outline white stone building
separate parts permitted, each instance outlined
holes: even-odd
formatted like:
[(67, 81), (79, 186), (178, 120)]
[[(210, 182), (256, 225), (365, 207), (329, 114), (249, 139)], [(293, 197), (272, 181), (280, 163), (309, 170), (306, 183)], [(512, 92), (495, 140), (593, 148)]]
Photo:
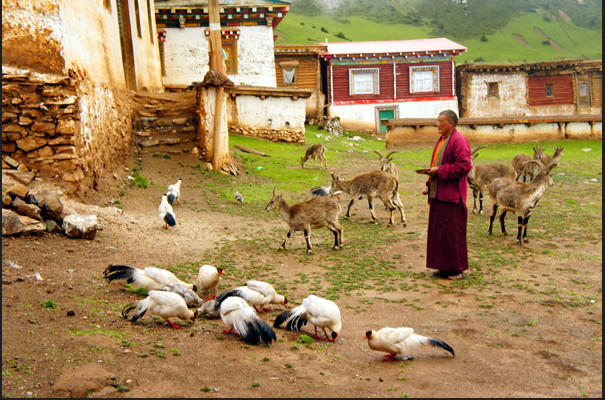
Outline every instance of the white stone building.
[[(289, 11), (289, 2), (276, 0), (220, 0), (220, 18), (223, 53), (229, 77), (236, 85), (249, 86), (276, 87), (274, 52), (274, 29)], [(163, 81), (167, 88), (188, 86), (193, 82), (201, 82), (209, 68), (209, 41), (208, 0), (156, 0), (156, 23), (161, 36), (160, 51), (162, 59)]]

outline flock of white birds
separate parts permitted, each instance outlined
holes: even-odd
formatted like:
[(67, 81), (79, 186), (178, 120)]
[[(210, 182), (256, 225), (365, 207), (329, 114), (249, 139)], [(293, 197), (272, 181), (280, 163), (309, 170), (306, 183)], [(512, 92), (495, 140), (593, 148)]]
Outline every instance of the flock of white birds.
[[(341, 313), (337, 304), (330, 300), (313, 295), (306, 297), (301, 304), (291, 309), (287, 308), (287, 297), (277, 293), (271, 284), (262, 281), (250, 280), (243, 285), (229, 290), (217, 296), (216, 290), (225, 271), (210, 265), (201, 265), (195, 283), (185, 283), (171, 272), (157, 267), (147, 267), (143, 269), (122, 265), (111, 265), (104, 270), (104, 277), (108, 282), (124, 279), (129, 283), (147, 289), (147, 295), (145, 299), (135, 301), (125, 306), (122, 311), (123, 318), (129, 318), (130, 313), (134, 311), (131, 321), (137, 321), (147, 313), (163, 318), (173, 329), (183, 329), (180, 325), (173, 322), (169, 318), (195, 321), (200, 314), (208, 318), (221, 318), (226, 328), (222, 333), (234, 333), (248, 343), (255, 345), (262, 344), (269, 346), (277, 338), (273, 328), (284, 328), (290, 331), (300, 331), (309, 321), (314, 327), (314, 337), (319, 340), (334, 342), (340, 334), (342, 327)], [(453, 348), (441, 340), (415, 334), (413, 329), (408, 327), (391, 328), (387, 327), (375, 331), (371, 329), (364, 334), (371, 349), (387, 353), (384, 357), (383, 361), (394, 361), (398, 355), (410, 360), (414, 350), (423, 345), (439, 347), (455, 355)], [(163, 195), (159, 209), (159, 216), (166, 229), (177, 224), (172, 204), (181, 204), (180, 195), (182, 180), (178, 179), (175, 184), (169, 185), (167, 193)], [(278, 315), (271, 326), (257, 315), (271, 310), (269, 304), (283, 305), (286, 310)], [(236, 192), (236, 201), (243, 202), (242, 195)], [(197, 294), (198, 290), (204, 291), (203, 301)], [(323, 338), (318, 332), (318, 328), (323, 331)]]

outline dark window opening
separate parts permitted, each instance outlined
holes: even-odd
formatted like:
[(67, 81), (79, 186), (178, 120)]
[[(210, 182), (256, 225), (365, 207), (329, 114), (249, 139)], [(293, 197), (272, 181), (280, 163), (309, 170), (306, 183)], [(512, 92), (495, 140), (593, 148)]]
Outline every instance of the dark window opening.
[(552, 84), (547, 84), (545, 87), (546, 98), (547, 97), (554, 97), (554, 89)]
[(489, 82), (488, 85), (488, 98), (499, 98), (499, 92), (498, 83), (496, 82)]
[(152, 17), (153, 18), (152, 12), (153, 12), (151, 4), (151, 0), (147, 0), (147, 9), (148, 23), (150, 38), (150, 43), (154, 43), (153, 27)]
[(141, 28), (140, 17), (139, 4), (139, 0), (135, 0), (134, 4), (135, 8), (135, 16), (137, 29), (137, 33), (138, 37), (142, 37)]

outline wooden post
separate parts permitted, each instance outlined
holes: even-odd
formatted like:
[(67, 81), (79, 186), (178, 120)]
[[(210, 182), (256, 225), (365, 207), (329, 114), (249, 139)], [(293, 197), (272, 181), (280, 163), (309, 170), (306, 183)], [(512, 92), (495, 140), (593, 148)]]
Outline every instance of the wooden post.
[[(209, 50), (209, 66), (210, 70), (217, 71), (226, 76), (227, 74), (226, 68), (222, 54), (222, 46), (220, 22), (220, 17), (219, 0), (209, 0), (208, 4), (209, 8)], [(213, 141), (212, 164), (214, 170), (219, 171), (223, 165), (226, 155), (221, 153), (222, 141), (221, 133), (222, 127), (222, 115), (225, 99), (224, 90), (224, 86), (220, 85), (216, 89), (215, 107), (213, 133)]]

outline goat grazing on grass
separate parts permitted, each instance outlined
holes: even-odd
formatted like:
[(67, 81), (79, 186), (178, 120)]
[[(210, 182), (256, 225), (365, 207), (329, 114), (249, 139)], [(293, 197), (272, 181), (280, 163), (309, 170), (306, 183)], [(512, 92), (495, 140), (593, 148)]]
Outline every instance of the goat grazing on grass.
[(383, 156), (379, 151), (375, 150), (374, 151), (380, 158), (380, 170), (383, 171), (389, 172), (398, 179), (398, 169), (393, 160), (391, 157), (391, 155), (399, 151), (393, 151), (389, 152), (386, 156)]
[(527, 183), (517, 182), (508, 178), (495, 178), (489, 186), (489, 194), (493, 204), (493, 209), (490, 219), (488, 234), (492, 236), (492, 227), (498, 208), (502, 209), (499, 219), (503, 235), (507, 235), (504, 221), (507, 211), (513, 211), (517, 215), (518, 225), (518, 230), (517, 241), (519, 245), (529, 242), (527, 235), (527, 226), (531, 211), (536, 207), (543, 195), (547, 187), (552, 186), (553, 182), (551, 174), (552, 169), (560, 164), (555, 162), (545, 166), (539, 160), (530, 160), (529, 163), (536, 163), (541, 168), (536, 176), (532, 181)]
[(335, 199), (331, 197), (316, 197), (304, 202), (299, 203), (289, 206), (283, 198), (283, 194), (276, 195), (274, 188), (272, 198), (264, 209), (268, 212), (278, 207), (280, 215), (289, 225), (289, 230), (285, 239), (280, 248), (285, 250), (287, 240), (291, 237), (292, 233), (298, 231), (303, 231), (307, 246), (307, 254), (312, 254), (312, 247), (310, 241), (310, 231), (317, 228), (326, 227), (333, 232), (335, 241), (333, 249), (338, 249), (342, 247), (342, 233), (343, 229), (339, 222), (339, 218), (341, 211), (341, 207)]
[(553, 162), (558, 162), (559, 158), (563, 155), (563, 148), (558, 146), (555, 149), (554, 153), (552, 156), (548, 154), (542, 154), (541, 159), (542, 163), (544, 163), (544, 165), (548, 165)]
[(399, 184), (397, 179), (391, 173), (382, 171), (373, 171), (359, 175), (348, 181), (340, 180), (336, 174), (331, 173), (332, 181), (330, 192), (333, 193), (340, 191), (347, 193), (353, 197), (348, 206), (345, 218), (349, 218), (351, 208), (354, 203), (355, 199), (360, 199), (366, 196), (368, 200), (372, 223), (378, 223), (374, 212), (373, 201), (374, 197), (379, 197), (390, 212), (390, 218), (388, 226), (394, 226), (393, 218), (395, 209), (399, 209), (401, 216), (402, 225), (406, 227), (406, 220), (402, 202), (399, 196), (398, 191)]
[[(467, 181), (473, 192), (473, 200), (474, 200), (472, 212), (473, 213), (483, 214), (483, 193), (495, 178), (504, 177), (515, 180), (517, 175), (512, 167), (506, 164), (498, 163), (494, 163), (490, 164), (474, 164), (467, 177)], [(488, 146), (484, 145), (474, 149), (471, 154), (473, 160), (478, 156), (477, 151)], [(479, 197), (479, 208), (477, 211), (477, 197)]]
[(517, 181), (523, 178), (523, 182), (525, 182), (527, 177), (529, 177), (531, 182), (538, 172), (540, 168), (539, 164), (531, 163), (527, 162), (533, 159), (541, 161), (542, 154), (544, 150), (540, 148), (536, 145), (534, 145), (533, 148), (534, 153), (533, 158), (527, 155), (523, 154), (519, 154), (513, 158), (512, 165), (517, 175)]
[(319, 159), (320, 163), (320, 169), (323, 163), (323, 167), (327, 169), (327, 164), (325, 156), (325, 146), (319, 142), (308, 147), (303, 157), (301, 157), (301, 167), (304, 168), (307, 161), (312, 158), (313, 162), (314, 169), (316, 166), (316, 160)]

